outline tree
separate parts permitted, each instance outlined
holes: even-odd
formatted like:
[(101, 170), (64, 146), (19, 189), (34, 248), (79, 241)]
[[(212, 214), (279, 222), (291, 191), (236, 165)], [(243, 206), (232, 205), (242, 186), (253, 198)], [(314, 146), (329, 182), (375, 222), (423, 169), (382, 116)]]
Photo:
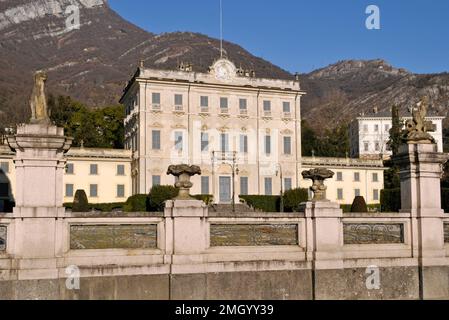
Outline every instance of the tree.
[(390, 137), (388, 142), (387, 143), (388, 150), (392, 151), (394, 157), (397, 154), (400, 146), (402, 142), (402, 132), (403, 124), (401, 119), (399, 116), (399, 110), (398, 106), (394, 105), (392, 108), (392, 127), (389, 131), (389, 133)]
[(318, 136), (314, 130), (304, 121), (302, 123), (302, 155), (305, 156), (313, 156), (312, 155), (324, 157), (345, 157), (349, 151), (349, 137), (348, 126), (347, 124), (343, 124), (332, 129), (327, 129), (323, 136)]
[(56, 99), (53, 95), (49, 95), (48, 102), (52, 121), (57, 125), (65, 128), (65, 134), (74, 138), (73, 147), (79, 147), (82, 145), (86, 147), (99, 148), (123, 148), (124, 144), (124, 109), (122, 105), (112, 106), (108, 106), (92, 110), (83, 104), (66, 96), (59, 96)]

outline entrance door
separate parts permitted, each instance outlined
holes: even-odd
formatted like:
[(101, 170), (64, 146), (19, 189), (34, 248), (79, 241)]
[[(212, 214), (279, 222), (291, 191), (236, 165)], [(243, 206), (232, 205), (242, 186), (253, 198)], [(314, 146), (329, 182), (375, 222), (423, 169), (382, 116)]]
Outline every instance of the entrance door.
[(231, 178), (229, 177), (220, 177), (219, 180), (219, 189), (220, 203), (230, 203), (231, 201)]

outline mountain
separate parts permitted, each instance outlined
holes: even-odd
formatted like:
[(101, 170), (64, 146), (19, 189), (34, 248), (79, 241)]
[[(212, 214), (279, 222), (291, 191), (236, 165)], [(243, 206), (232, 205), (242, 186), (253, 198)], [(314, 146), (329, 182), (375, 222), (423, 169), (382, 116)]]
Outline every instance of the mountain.
[[(32, 75), (35, 70), (44, 69), (49, 73), (48, 93), (68, 95), (92, 106), (117, 103), (125, 84), (131, 77), (140, 60), (144, 60), (145, 65), (162, 69), (175, 69), (180, 61), (193, 63), (195, 71), (206, 71), (219, 55), (219, 41), (201, 34), (185, 32), (167, 33), (157, 35), (141, 29), (123, 19), (110, 8), (105, 0), (0, 0), (0, 90), (0, 126), (25, 121), (29, 116), (28, 100), (32, 86)], [(389, 110), (394, 103), (401, 105), (403, 114), (409, 106), (425, 94), (429, 95), (432, 105), (432, 112), (447, 115), (449, 96), (449, 74), (418, 75), (393, 67), (383, 60), (361, 61), (350, 59), (301, 76), (302, 88), (309, 93), (303, 98), (303, 116), (314, 129), (322, 130), (350, 120), (362, 112), (366, 113), (376, 107), (381, 111)], [(255, 70), (257, 77), (293, 79), (291, 74), (267, 61), (254, 56), (236, 44), (225, 42), (224, 47), (227, 55), (236, 65)], [(76, 6), (80, 11), (80, 28), (74, 30), (67, 27), (67, 21), (71, 13), (70, 6)]]
[(411, 73), (406, 70), (395, 68), (383, 60), (371, 60), (367, 61), (355, 60), (350, 60), (337, 63), (302, 76), (302, 88), (309, 93), (304, 99), (302, 107), (303, 118), (307, 120), (311, 126), (318, 130), (328, 128), (340, 123), (346, 123), (360, 114), (372, 113), (375, 108), (380, 112), (391, 110), (392, 105), (397, 104), (401, 109), (401, 116), (409, 115), (408, 108), (413, 105), (424, 95), (429, 96), (431, 104), (429, 114), (447, 116), (449, 109), (449, 73), (421, 75)]
[[(206, 71), (219, 55), (219, 41), (198, 33), (168, 33), (156, 35), (143, 30), (124, 20), (111, 9), (105, 0), (0, 0), (0, 89), (0, 116), (7, 122), (23, 121), (29, 117), (28, 102), (33, 80), (32, 75), (35, 70), (44, 69), (49, 74), (48, 92), (67, 95), (91, 105), (117, 104), (126, 81), (131, 77), (140, 60), (145, 60), (145, 65), (163, 69), (174, 69), (180, 61), (193, 63), (195, 71)], [(224, 46), (227, 56), (237, 64), (245, 68), (255, 70), (256, 75), (263, 77), (293, 78), (289, 73), (270, 63), (254, 56), (236, 44), (225, 42)], [(71, 14), (70, 5), (79, 8), (80, 25), (79, 29), (67, 29), (67, 22)]]

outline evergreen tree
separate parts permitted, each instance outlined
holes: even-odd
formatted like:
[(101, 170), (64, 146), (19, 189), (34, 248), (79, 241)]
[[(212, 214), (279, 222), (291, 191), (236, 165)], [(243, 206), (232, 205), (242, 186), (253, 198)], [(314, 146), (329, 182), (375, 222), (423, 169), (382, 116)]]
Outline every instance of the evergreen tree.
[(392, 108), (392, 127), (389, 132), (390, 138), (389, 136), (389, 140), (387, 143), (388, 150), (392, 151), (394, 157), (397, 154), (400, 146), (402, 142), (402, 132), (403, 124), (401, 119), (399, 116), (399, 110), (398, 106), (394, 105)]

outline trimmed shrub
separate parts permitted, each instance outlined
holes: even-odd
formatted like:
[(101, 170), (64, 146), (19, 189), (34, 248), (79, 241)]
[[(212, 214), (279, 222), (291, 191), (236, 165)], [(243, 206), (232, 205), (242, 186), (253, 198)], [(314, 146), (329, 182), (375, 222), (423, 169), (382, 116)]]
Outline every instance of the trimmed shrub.
[(151, 189), (148, 197), (147, 206), (147, 211), (164, 212), (165, 202), (174, 198), (179, 194), (179, 189), (173, 186), (156, 186)]
[(202, 201), (207, 205), (211, 205), (213, 203), (213, 199), (214, 199), (213, 195), (194, 195), (193, 197), (198, 200)]
[(292, 189), (285, 192), (283, 196), (284, 210), (286, 212), (298, 212), (300, 204), (308, 201), (308, 190), (306, 189), (298, 188), (296, 189)]
[(254, 195), (240, 195), (239, 197), (240, 199), (245, 201), (247, 205), (253, 208), (253, 209), (260, 210), (264, 212), (279, 212), (280, 210), (280, 196), (276, 196)]
[(146, 212), (147, 210), (147, 200), (148, 196), (143, 194), (140, 194), (129, 197), (124, 205), (123, 210), (126, 212)]
[(90, 208), (87, 196), (84, 190), (77, 190), (75, 194), (72, 210), (72, 212), (89, 212)]
[(363, 196), (356, 196), (354, 200), (351, 207), (351, 212), (354, 213), (366, 213), (368, 212), (368, 208), (365, 200)]
[(398, 189), (385, 189), (381, 191), (381, 208), (382, 212), (399, 212), (401, 208), (401, 193), (400, 188), (396, 188)]
[(445, 213), (449, 213), (449, 188), (442, 188), (441, 191), (441, 196), (442, 208), (443, 208)]
[(74, 212), (86, 212), (95, 211), (106, 212), (123, 211), (123, 210), (125, 203), (106, 203), (88, 204), (88, 210), (86, 211), (73, 211), (74, 203), (64, 203), (64, 207), (67, 209), (71, 209), (73, 213)]

